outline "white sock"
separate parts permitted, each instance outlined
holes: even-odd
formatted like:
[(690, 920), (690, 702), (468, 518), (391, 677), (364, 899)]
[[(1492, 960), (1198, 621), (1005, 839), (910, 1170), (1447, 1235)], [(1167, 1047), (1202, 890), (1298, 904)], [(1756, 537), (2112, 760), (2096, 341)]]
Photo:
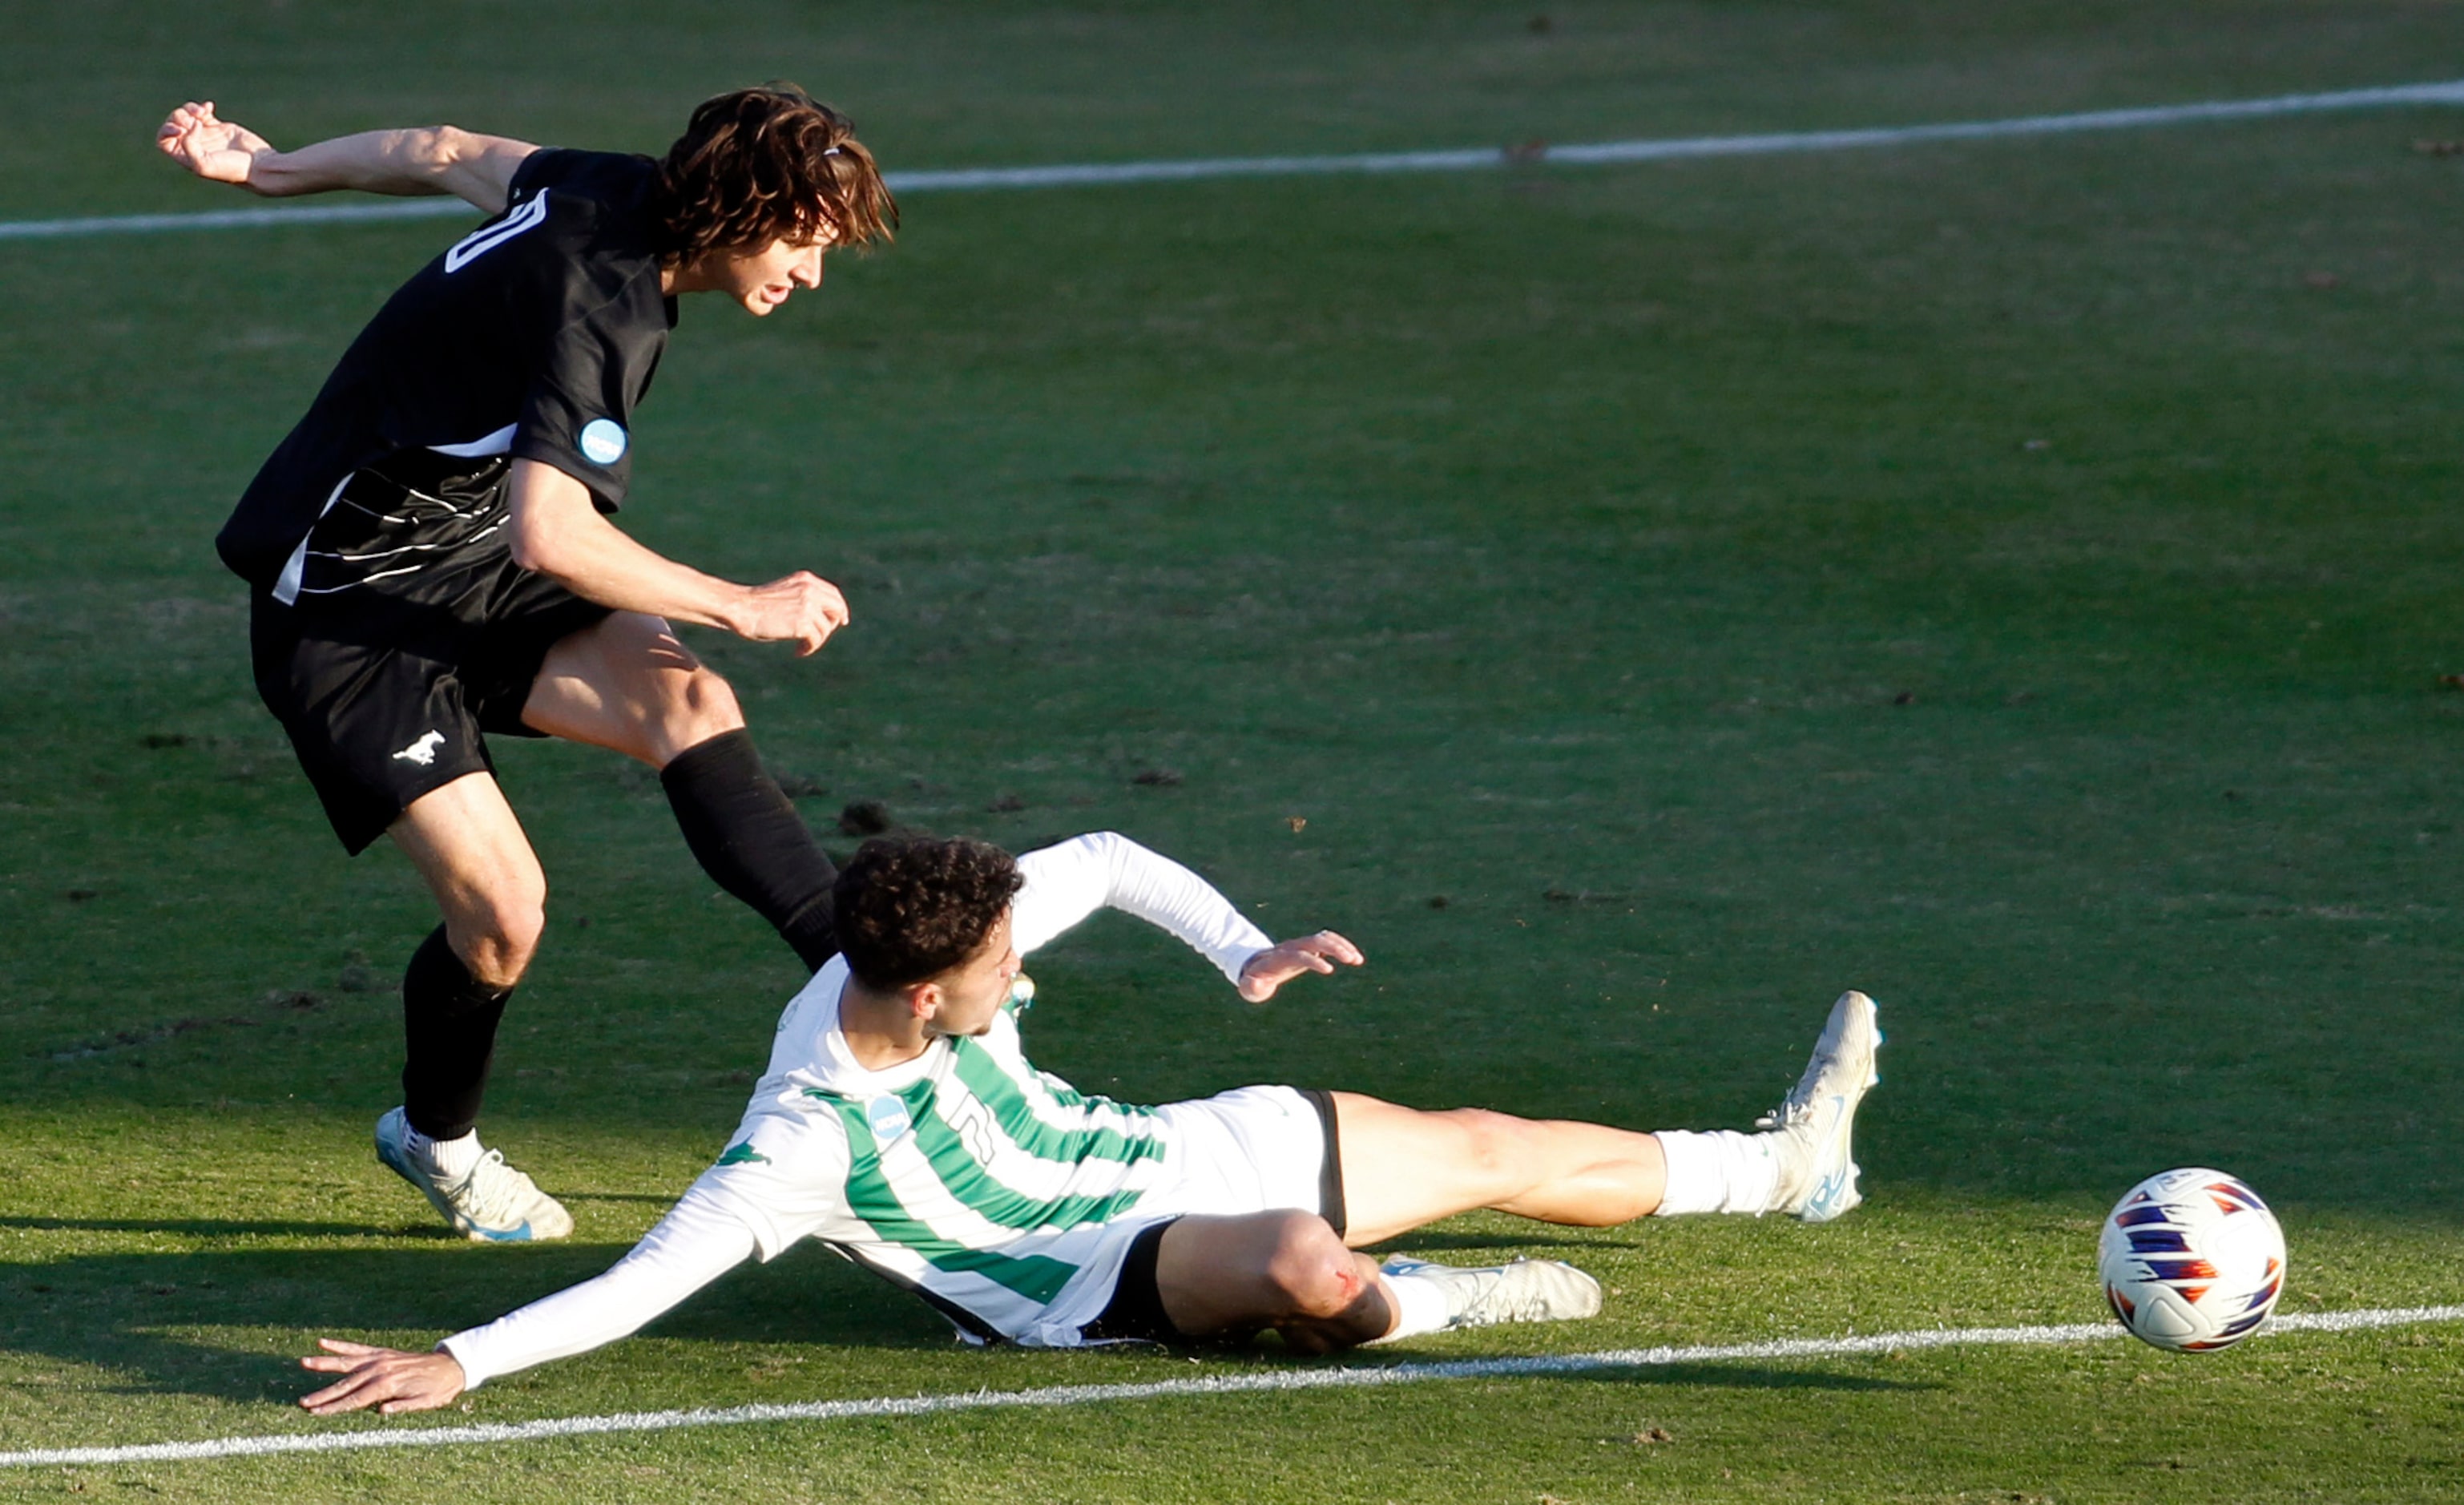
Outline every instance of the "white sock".
[(1372, 1344), (1388, 1342), (1445, 1329), (1451, 1319), (1446, 1292), (1438, 1282), (1409, 1274), (1387, 1274), (1383, 1276), (1398, 1309), (1397, 1326), (1383, 1337), (1369, 1340)]
[(407, 1150), (424, 1162), (429, 1170), (446, 1181), (456, 1181), (468, 1175), (485, 1153), (473, 1130), (451, 1141), (432, 1140), (413, 1128), (407, 1128), (405, 1143)]
[(1654, 1135), (1661, 1143), (1666, 1162), (1666, 1179), (1662, 1201), (1653, 1215), (1680, 1215), (1718, 1212), (1761, 1214), (1772, 1208), (1781, 1167), (1767, 1136), (1727, 1131), (1704, 1132), (1663, 1131)]

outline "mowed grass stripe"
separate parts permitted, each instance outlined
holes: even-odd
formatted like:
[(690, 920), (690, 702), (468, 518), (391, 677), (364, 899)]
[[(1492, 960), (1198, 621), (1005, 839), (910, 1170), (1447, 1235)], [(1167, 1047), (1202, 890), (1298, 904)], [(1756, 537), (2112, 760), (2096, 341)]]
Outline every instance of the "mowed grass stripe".
[[(1457, 171), (1539, 164), (1611, 165), (1709, 157), (1837, 151), (1907, 144), (2123, 129), (2314, 113), (2464, 102), (2464, 79), (2255, 99), (1889, 127), (1403, 152), (1169, 160), (1001, 168), (919, 169), (884, 175), (895, 193), (1104, 186), (1242, 177)], [(451, 198), (371, 205), (355, 204), (0, 222), (0, 239), (27, 239), (331, 223), (382, 222), (470, 215), (470, 206)]]
[[(197, 1461), (280, 1454), (478, 1445), (770, 1423), (881, 1419), (994, 1408), (1062, 1406), (1160, 1399), (1390, 1385), (1451, 1380), (1542, 1379), (1609, 1370), (1737, 1361), (1807, 1360), (1927, 1349), (2081, 1344), (2124, 1337), (2117, 1323), (2099, 1322), (2034, 1326), (1921, 1330), (1830, 1339), (1782, 1339), (1744, 1344), (1678, 1346), (1385, 1365), (1288, 1369), (1199, 1379), (903, 1397), (607, 1414), (474, 1426), (234, 1437), (176, 1443), (0, 1452), (2, 1468)], [(2258, 1335), (2338, 1333), (2464, 1320), (2464, 1304), (2290, 1315), (2277, 1317)]]

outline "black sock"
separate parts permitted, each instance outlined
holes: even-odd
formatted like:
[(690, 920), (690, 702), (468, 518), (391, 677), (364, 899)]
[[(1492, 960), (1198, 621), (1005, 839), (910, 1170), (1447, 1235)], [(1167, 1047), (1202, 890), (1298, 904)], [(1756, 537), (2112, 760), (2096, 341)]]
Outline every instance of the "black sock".
[(829, 896), (837, 872), (779, 786), (763, 768), (748, 732), (739, 728), (700, 742), (669, 762), (661, 780), (690, 849), (713, 879), (773, 925), (810, 970), (817, 970), (838, 952)]
[(406, 972), (403, 990), (407, 1055), (403, 1075), (406, 1116), (411, 1127), (433, 1140), (450, 1140), (470, 1133), (475, 1124), (490, 1066), (496, 1029), (512, 990), (497, 992), (482, 985), (450, 947), (445, 927), (440, 924), (416, 950)]

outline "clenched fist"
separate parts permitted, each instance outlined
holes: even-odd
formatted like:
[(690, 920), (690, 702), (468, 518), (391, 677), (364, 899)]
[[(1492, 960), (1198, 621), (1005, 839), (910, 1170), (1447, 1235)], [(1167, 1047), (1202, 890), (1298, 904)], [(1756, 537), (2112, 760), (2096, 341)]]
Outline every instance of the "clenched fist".
[(800, 657), (817, 652), (833, 632), (850, 622), (848, 607), (838, 587), (807, 571), (799, 571), (775, 582), (748, 588), (727, 627), (736, 634), (752, 641), (796, 641)]

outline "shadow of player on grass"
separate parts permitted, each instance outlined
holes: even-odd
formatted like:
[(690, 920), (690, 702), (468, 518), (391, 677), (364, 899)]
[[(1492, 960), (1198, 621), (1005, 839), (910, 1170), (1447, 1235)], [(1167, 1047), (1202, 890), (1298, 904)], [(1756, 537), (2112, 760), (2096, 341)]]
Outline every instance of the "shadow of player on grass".
[[(297, 1363), (302, 1332), (348, 1332), (379, 1340), (418, 1339), (463, 1327), (593, 1274), (625, 1253), (625, 1244), (481, 1249), (441, 1238), (418, 1248), (192, 1250), (81, 1256), (8, 1267), (0, 1278), (0, 1352), (107, 1372), (80, 1389), (107, 1394), (196, 1396), (290, 1406), (313, 1381)], [(952, 1331), (933, 1311), (820, 1247), (806, 1245), (767, 1265), (743, 1267), (646, 1330), (644, 1337), (684, 1342), (913, 1352), (937, 1358), (953, 1351)], [(1817, 1370), (1692, 1364), (1564, 1377), (1635, 1383), (1865, 1390), (1923, 1388), (1919, 1383)], [(162, 1224), (162, 1231), (242, 1237), (362, 1235), (377, 1230), (319, 1225)], [(1074, 1356), (1080, 1383), (1101, 1383), (1105, 1368), (1124, 1356), (1152, 1358), (1155, 1349), (1133, 1345)], [(1224, 1356), (1249, 1364), (1309, 1362), (1268, 1341)], [(88, 1227), (88, 1220), (13, 1220), (10, 1224)], [(1421, 1358), (1407, 1345), (1387, 1351), (1389, 1361)], [(1606, 1332), (1575, 1348), (1618, 1346)], [(1449, 1343), (1444, 1358), (1472, 1357)]]

